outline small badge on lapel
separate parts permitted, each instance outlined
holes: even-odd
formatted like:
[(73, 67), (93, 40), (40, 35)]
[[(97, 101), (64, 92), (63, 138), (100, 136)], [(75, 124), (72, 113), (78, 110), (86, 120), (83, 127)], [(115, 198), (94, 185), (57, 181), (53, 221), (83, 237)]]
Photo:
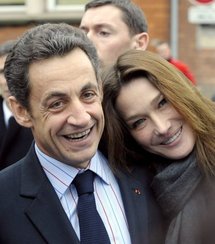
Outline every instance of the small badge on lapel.
[(137, 195), (141, 195), (141, 193), (140, 189), (136, 188), (133, 188), (134, 193)]

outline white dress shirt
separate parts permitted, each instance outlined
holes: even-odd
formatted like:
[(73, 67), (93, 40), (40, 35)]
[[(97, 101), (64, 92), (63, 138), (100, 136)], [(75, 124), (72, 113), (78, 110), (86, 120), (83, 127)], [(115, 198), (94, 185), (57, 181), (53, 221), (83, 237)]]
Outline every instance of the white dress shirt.
[(5, 124), (7, 128), (9, 124), (9, 120), (11, 116), (13, 116), (12, 112), (11, 111), (8, 107), (4, 99), (3, 103), (3, 107), (4, 117)]
[[(97, 152), (92, 159), (88, 168), (97, 174), (94, 181), (94, 192), (97, 210), (101, 217), (107, 230), (111, 243), (112, 244), (129, 244), (131, 243), (129, 231), (120, 191), (118, 184), (113, 174), (108, 165), (107, 161), (101, 153)], [(55, 190), (66, 213), (79, 239), (80, 239), (80, 232), (77, 211), (77, 205), (78, 197), (77, 192), (73, 184), (71, 184), (76, 175), (82, 170), (60, 162), (42, 153), (36, 145), (35, 147), (36, 153), (43, 168), (47, 176)]]

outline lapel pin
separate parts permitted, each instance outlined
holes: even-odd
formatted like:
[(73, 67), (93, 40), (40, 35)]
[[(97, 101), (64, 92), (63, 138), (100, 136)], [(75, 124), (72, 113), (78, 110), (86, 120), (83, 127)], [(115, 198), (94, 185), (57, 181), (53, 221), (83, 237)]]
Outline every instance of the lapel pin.
[(140, 195), (141, 195), (141, 193), (140, 189), (136, 188), (133, 189), (133, 190), (135, 194)]

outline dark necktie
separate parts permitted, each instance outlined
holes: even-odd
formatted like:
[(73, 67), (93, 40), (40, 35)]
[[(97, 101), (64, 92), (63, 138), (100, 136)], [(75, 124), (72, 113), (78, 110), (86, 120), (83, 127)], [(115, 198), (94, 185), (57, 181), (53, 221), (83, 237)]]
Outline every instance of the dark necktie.
[(73, 181), (73, 183), (75, 186), (79, 197), (77, 206), (78, 212), (79, 221), (80, 229), (80, 236), (81, 244), (111, 244), (106, 230), (103, 222), (100, 216), (97, 211), (95, 202), (93, 185), (94, 177), (94, 172), (88, 170), (83, 173), (77, 175)]

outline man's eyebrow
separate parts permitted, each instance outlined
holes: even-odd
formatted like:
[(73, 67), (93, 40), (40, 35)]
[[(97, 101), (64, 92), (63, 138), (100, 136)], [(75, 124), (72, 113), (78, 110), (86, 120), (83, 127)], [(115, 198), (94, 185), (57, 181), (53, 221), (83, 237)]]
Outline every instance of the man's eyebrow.
[(66, 94), (63, 92), (55, 91), (51, 91), (53, 92), (48, 93), (43, 100), (43, 102), (42, 102), (44, 105), (48, 103), (47, 102), (51, 99), (55, 97), (66, 97)]
[(89, 82), (83, 86), (81, 90), (84, 91), (82, 90), (93, 89), (98, 89), (98, 85), (91, 82)]
[[(93, 25), (93, 28), (97, 29), (106, 28), (110, 28), (111, 30), (112, 26), (110, 24), (106, 23), (100, 23)], [(88, 27), (84, 25), (80, 25), (80, 28), (83, 30), (88, 30)]]
[[(49, 93), (44, 97), (43, 104), (46, 104), (48, 100), (49, 100), (55, 97), (67, 97), (67, 94), (65, 92), (57, 91), (52, 91)], [(98, 90), (98, 85), (91, 82), (88, 82), (88, 83), (84, 85), (81, 89), (81, 91), (87, 90), (90, 89)]]
[(0, 69), (0, 73), (4, 73), (4, 69), (2, 69), (4, 68)]
[(112, 29), (113, 29), (113, 26), (111, 24), (107, 23), (98, 23), (100, 24), (96, 24), (95, 27), (97, 29), (105, 28)]

